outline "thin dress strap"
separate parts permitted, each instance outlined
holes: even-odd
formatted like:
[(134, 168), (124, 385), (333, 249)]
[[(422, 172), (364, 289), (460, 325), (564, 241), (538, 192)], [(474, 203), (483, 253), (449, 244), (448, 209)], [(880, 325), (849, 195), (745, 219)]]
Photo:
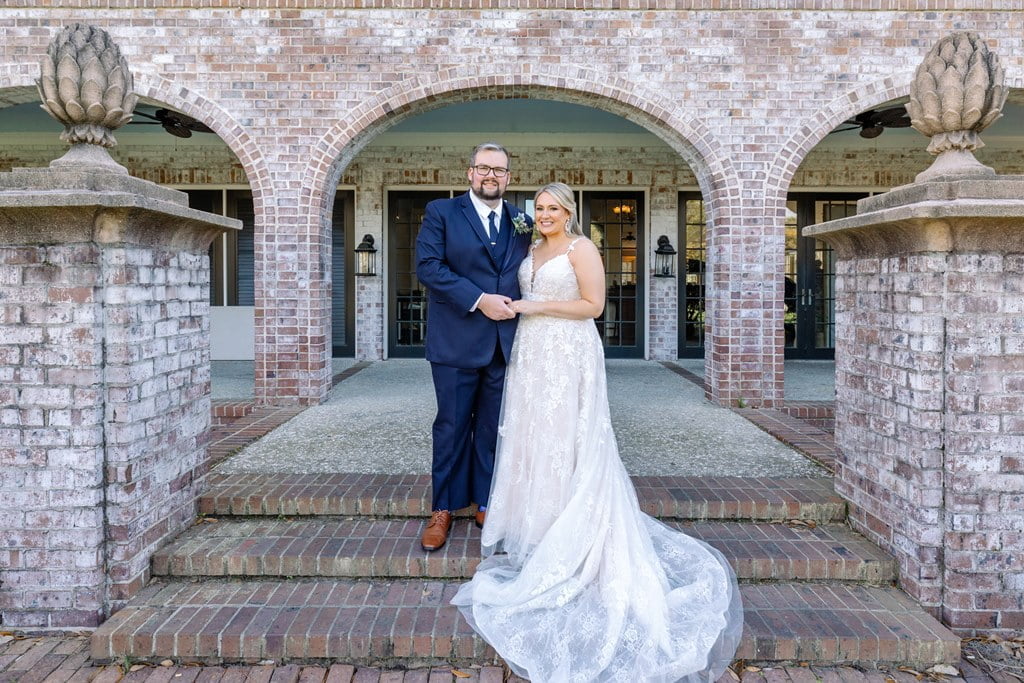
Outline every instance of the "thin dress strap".
[(568, 254), (572, 252), (575, 248), (576, 243), (583, 239), (582, 237), (578, 237), (570, 243), (565, 253)]

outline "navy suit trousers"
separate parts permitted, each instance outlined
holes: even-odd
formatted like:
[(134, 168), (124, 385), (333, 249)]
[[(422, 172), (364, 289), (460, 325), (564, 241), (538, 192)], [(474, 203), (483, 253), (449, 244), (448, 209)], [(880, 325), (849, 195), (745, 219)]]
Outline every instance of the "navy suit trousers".
[(505, 357), (498, 342), (490, 364), (480, 368), (458, 368), (437, 363), (431, 363), (438, 410), (433, 426), (432, 509), (437, 510), (456, 510), (467, 507), (472, 502), (485, 507), (488, 501), (494, 466), (495, 448), (506, 366)]

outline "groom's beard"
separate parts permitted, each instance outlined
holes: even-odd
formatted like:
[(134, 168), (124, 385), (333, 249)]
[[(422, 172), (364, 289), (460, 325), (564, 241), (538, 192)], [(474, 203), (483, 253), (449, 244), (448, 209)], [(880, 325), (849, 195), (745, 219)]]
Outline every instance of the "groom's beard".
[(485, 200), (491, 200), (500, 199), (503, 193), (500, 183), (495, 185), (485, 185), (481, 184), (480, 187), (471, 186), (471, 191), (479, 198)]

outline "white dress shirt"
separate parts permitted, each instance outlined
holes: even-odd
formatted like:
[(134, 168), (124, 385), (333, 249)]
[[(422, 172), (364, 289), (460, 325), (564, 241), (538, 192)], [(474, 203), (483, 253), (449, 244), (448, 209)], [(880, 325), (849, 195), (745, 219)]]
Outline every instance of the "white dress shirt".
[[(503, 213), (504, 204), (504, 200), (500, 201), (497, 207), (493, 208), (484, 203), (472, 190), (468, 193), (472, 203), (483, 225), (485, 234), (489, 234), (489, 215), (492, 211), (496, 213), (495, 221), (496, 229), (496, 233), (500, 233), (501, 221)], [(469, 311), (474, 313), (486, 292), (481, 294)]]

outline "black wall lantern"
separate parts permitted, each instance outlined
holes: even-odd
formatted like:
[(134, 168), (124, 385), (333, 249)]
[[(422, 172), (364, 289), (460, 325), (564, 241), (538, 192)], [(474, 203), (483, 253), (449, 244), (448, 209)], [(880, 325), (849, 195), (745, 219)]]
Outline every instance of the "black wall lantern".
[(658, 245), (655, 254), (655, 277), (674, 277), (675, 273), (675, 256), (677, 252), (672, 246), (667, 236), (663, 235), (658, 238)]
[(355, 276), (376, 276), (376, 260), (375, 255), (377, 251), (374, 246), (374, 237), (370, 234), (365, 234), (361, 243), (354, 250), (356, 258)]

